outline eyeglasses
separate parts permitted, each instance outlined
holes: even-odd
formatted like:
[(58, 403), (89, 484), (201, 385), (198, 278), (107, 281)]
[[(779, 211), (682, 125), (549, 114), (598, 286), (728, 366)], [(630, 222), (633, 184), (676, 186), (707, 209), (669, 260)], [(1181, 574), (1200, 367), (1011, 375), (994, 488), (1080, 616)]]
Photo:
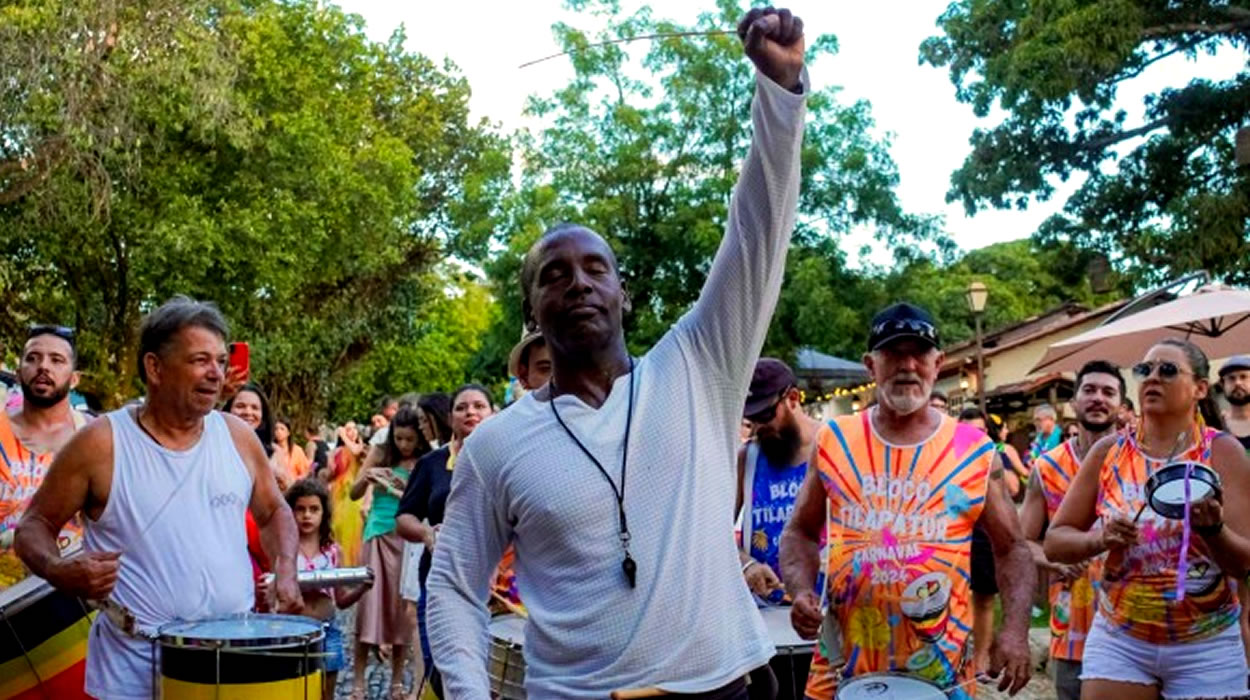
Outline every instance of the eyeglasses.
[(73, 344), (75, 330), (71, 327), (56, 325), (42, 324), (40, 325), (32, 325), (29, 329), (27, 336), (27, 340), (42, 335), (53, 335)]
[(1190, 374), (1195, 374), (1192, 372), (1184, 369), (1175, 363), (1170, 361), (1158, 361), (1154, 362), (1142, 362), (1133, 366), (1132, 371), (1133, 375), (1142, 381), (1153, 375), (1156, 367), (1158, 370), (1158, 375), (1161, 380), (1167, 382), (1174, 381), (1181, 373)]
[(775, 417), (779, 407), (790, 390), (789, 386), (779, 394), (777, 401), (765, 408), (753, 414), (743, 417), (749, 422), (756, 425), (760, 425), (771, 422)]

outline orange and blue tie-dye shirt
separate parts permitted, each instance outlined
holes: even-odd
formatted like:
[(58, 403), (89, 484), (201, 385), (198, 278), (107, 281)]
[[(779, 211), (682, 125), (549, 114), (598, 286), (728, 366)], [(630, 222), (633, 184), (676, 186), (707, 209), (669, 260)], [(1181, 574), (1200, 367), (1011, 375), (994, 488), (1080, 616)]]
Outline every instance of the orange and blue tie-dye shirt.
[[(43, 480), (54, 456), (52, 453), (34, 453), (19, 441), (4, 410), (0, 410), (0, 591), (27, 577), (27, 571), (13, 550), (13, 537), (17, 524)], [(76, 516), (62, 529), (57, 543), (63, 552), (79, 547), (82, 531), (80, 519)], [(76, 426), (86, 422), (78, 414), (74, 414)]]
[[(995, 452), (993, 443), (983, 431), (944, 416), (936, 433), (920, 445), (898, 446), (885, 443), (871, 428), (870, 412), (835, 419), (821, 430), (816, 465), (830, 502), (830, 537), (828, 561), (829, 607), (841, 630), (842, 678), (877, 672), (901, 672), (927, 678), (960, 699), (970, 697), (971, 664), (965, 663), (971, 626), (970, 561), (972, 530), (982, 511)], [(830, 679), (809, 679), (808, 694), (816, 699), (826, 695)]]
[[(1095, 615), (1097, 592), (1101, 585), (1102, 556), (1086, 563), (1084, 575), (1074, 581), (1064, 581), (1055, 576), (1049, 586), (1051, 639), (1050, 654), (1052, 658), (1078, 661), (1082, 659), (1085, 640)], [(1039, 457), (1034, 464), (1045, 503), (1047, 522), (1052, 521), (1082, 462), (1075, 453), (1071, 439)]]
[[(1139, 543), (1107, 553), (1099, 602), (1101, 613), (1113, 624), (1134, 637), (1153, 644), (1189, 642), (1211, 637), (1238, 622), (1240, 609), (1234, 587), (1211, 557), (1209, 549), (1201, 537), (1191, 536), (1186, 559), (1188, 564), (1182, 601), (1177, 597), (1177, 572), (1183, 532), (1183, 521), (1163, 518), (1146, 507), (1138, 520)], [(1132, 434), (1121, 434), (1108, 454), (1101, 471), (1097, 510), (1100, 522), (1117, 514), (1133, 518), (1146, 501), (1145, 487), (1150, 476), (1164, 465), (1164, 460), (1144, 456)], [(1175, 459), (1210, 463), (1211, 442), (1219, 432), (1207, 428), (1193, 447)]]

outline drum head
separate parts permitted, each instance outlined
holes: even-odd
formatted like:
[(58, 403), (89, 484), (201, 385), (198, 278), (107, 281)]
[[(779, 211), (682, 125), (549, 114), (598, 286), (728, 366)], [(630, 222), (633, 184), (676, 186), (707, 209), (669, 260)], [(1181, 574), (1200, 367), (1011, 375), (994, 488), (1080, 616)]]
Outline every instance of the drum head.
[(1151, 509), (1163, 517), (1174, 519), (1184, 518), (1186, 479), (1185, 474), (1191, 467), (1189, 482), (1189, 503), (1196, 503), (1216, 493), (1219, 483), (1218, 475), (1207, 466), (1197, 463), (1173, 463), (1155, 473), (1147, 482), (1147, 496)]
[(222, 648), (288, 647), (309, 644), (321, 640), (324, 635), (322, 625), (319, 621), (303, 616), (249, 613), (197, 621), (169, 623), (161, 628), (159, 638), (163, 646), (188, 646)]
[(525, 619), (513, 614), (507, 614), (493, 617), (489, 624), (489, 632), (492, 638), (508, 642), (517, 646), (522, 646), (524, 639), (524, 633)]
[(766, 626), (770, 638), (776, 647), (779, 655), (811, 653), (815, 644), (815, 640), (803, 640), (793, 628), (791, 621), (791, 606), (786, 606), (761, 608), (760, 612)]
[(841, 683), (836, 696), (836, 700), (946, 700), (948, 695), (936, 686), (922, 679), (896, 674), (870, 674), (846, 680)]

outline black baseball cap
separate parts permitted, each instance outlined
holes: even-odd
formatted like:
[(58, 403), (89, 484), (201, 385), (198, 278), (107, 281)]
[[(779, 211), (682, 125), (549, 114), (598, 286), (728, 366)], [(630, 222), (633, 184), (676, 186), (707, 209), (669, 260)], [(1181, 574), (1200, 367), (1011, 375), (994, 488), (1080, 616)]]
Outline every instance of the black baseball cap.
[(751, 416), (759, 413), (776, 401), (780, 393), (797, 385), (797, 379), (788, 365), (776, 358), (766, 357), (759, 359), (755, 367), (743, 412), (743, 416)]
[(905, 302), (901, 302), (892, 305), (877, 313), (872, 319), (868, 343), (868, 351), (875, 351), (888, 344), (903, 339), (912, 339), (925, 343), (934, 348), (940, 347), (940, 340), (934, 319), (924, 308)]
[(1237, 355), (1229, 358), (1219, 370), (1219, 377), (1222, 379), (1225, 375), (1234, 371), (1250, 370), (1250, 356), (1244, 355)]

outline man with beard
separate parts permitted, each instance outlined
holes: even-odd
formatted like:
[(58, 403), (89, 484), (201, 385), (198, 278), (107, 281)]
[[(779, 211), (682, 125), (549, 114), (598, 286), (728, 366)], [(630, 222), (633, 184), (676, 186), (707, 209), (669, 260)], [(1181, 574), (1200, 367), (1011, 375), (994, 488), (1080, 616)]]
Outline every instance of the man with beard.
[(802, 412), (797, 381), (791, 369), (779, 359), (761, 358), (756, 365), (744, 409), (744, 417), (754, 427), (754, 438), (739, 450), (737, 458), (738, 487), (735, 513), (742, 517), (743, 533), (740, 557), (746, 581), (753, 593), (774, 604), (781, 602), (784, 594), (778, 557), (780, 534), (794, 507), (795, 499), (807, 470), (807, 458), (821, 424)]
[[(72, 409), (68, 397), (80, 377), (75, 370), (76, 356), (72, 329), (56, 326), (35, 326), (30, 331), (22, 352), (17, 375), (23, 398), (21, 408), (10, 417), (0, 409), (0, 590), (25, 577), (25, 569), (12, 551), (14, 533), (18, 522), (41, 483), (55, 454), (88, 419)], [(76, 517), (62, 529), (57, 544), (63, 550), (77, 547), (81, 537), (81, 526)]]
[(1230, 406), (1229, 410), (1225, 413), (1225, 421), (1228, 432), (1238, 439), (1242, 446), (1250, 452), (1250, 356), (1240, 355), (1228, 359), (1219, 371), (1221, 389)]
[(1050, 575), (1049, 598), (1052, 639), (1049, 651), (1051, 672), (1059, 700), (1079, 700), (1081, 689), (1080, 678), (1085, 639), (1095, 615), (1097, 583), (1101, 577), (1097, 560), (1074, 565), (1049, 562), (1043, 550), (1042, 542), (1047, 525), (1057, 511), (1087, 452), (1094, 443), (1117, 430), (1118, 413), (1125, 391), (1125, 382), (1119, 368), (1105, 361), (1093, 361), (1084, 365), (1077, 374), (1073, 404), (1079, 427), (1078, 435), (1044, 454), (1035, 462), (1034, 477), (1030, 480), (1021, 512), (1022, 527), (1038, 567)]
[[(796, 631), (806, 640), (822, 636), (813, 668), (824, 656), (837, 675), (809, 673), (807, 696), (816, 700), (832, 699), (843, 679), (901, 670), (929, 680), (953, 698), (967, 700), (973, 672), (969, 657), (971, 533), (979, 523), (991, 539), (1004, 617), (994, 645), (990, 675), (1002, 675), (998, 688), (1014, 694), (1026, 685), (1031, 671), (1027, 637), (1036, 572), (1012, 503), (1003, 486), (1003, 465), (992, 440), (982, 431), (929, 407), (929, 396), (944, 359), (935, 322), (926, 310), (903, 302), (882, 310), (872, 320), (864, 363), (876, 381), (878, 405), (859, 414), (839, 417), (820, 429), (794, 513), (783, 533), (781, 552), (783, 579), (794, 603), (790, 617)], [(825, 591), (817, 589), (821, 534), (829, 532), (828, 579)]]

